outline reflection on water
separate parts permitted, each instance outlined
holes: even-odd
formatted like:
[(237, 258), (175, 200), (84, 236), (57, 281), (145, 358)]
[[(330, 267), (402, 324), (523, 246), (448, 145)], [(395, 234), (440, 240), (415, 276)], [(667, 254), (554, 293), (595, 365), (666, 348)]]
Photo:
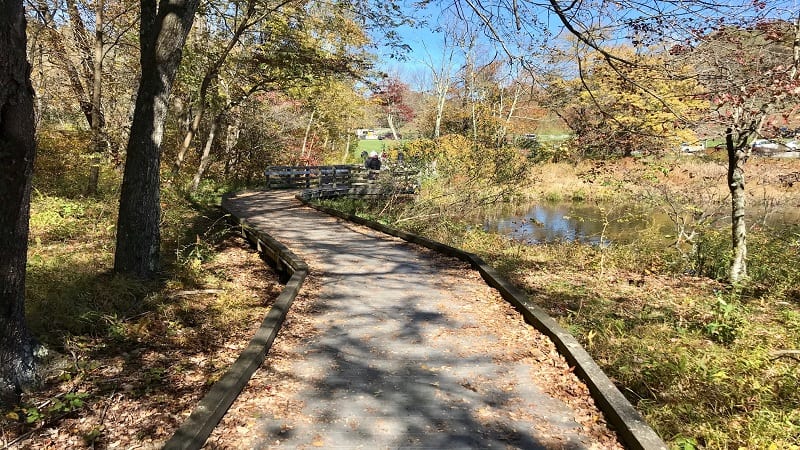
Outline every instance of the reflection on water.
[[(516, 207), (505, 205), (485, 211), (481, 220), (486, 231), (501, 234), (531, 244), (565, 241), (607, 245), (614, 243), (627, 243), (641, 237), (641, 232), (647, 229), (656, 229), (656, 237), (660, 235), (666, 240), (675, 233), (672, 222), (666, 214), (632, 206), (622, 207), (610, 207), (601, 205), (587, 204), (559, 203), (520, 206)], [(767, 219), (768, 225), (775, 226), (797, 224), (800, 220), (800, 212), (797, 208), (771, 213)], [(717, 225), (721, 227), (729, 226), (729, 220), (718, 220)], [(750, 217), (750, 224), (763, 219), (763, 217)]]
[(648, 217), (628, 211), (616, 211), (610, 208), (604, 213), (600, 208), (593, 205), (577, 204), (547, 204), (543, 205), (533, 205), (522, 211), (496, 211), (488, 217), (484, 217), (484, 230), (504, 235), (531, 244), (565, 241), (574, 241), (586, 243), (607, 245), (614, 242), (625, 242), (634, 238), (638, 231), (645, 229), (649, 224), (649, 220), (657, 220), (657, 225), (662, 221), (665, 228), (670, 225), (667, 217)]

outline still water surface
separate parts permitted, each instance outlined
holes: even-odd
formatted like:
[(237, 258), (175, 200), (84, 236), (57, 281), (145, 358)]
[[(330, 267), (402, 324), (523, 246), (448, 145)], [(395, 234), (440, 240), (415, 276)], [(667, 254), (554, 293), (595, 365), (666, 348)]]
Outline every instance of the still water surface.
[[(639, 238), (644, 230), (656, 230), (653, 237), (661, 236), (666, 240), (675, 234), (674, 224), (665, 213), (631, 206), (624, 207), (579, 203), (545, 203), (540, 204), (511, 207), (507, 205), (485, 210), (482, 219), (485, 231), (501, 234), (531, 244), (571, 241), (593, 244), (599, 244), (606, 245), (617, 243), (628, 243)], [(765, 221), (764, 214), (751, 213), (746, 219), (749, 224), (764, 222), (768, 225), (777, 227), (791, 225), (800, 223), (800, 208), (790, 208), (780, 211), (771, 212)], [(720, 217), (716, 222), (716, 226), (723, 228), (730, 227), (728, 217)]]

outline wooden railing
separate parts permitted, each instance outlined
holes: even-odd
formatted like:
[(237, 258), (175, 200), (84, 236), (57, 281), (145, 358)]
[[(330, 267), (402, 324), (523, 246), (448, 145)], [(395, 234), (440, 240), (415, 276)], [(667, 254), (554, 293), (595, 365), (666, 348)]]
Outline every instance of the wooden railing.
[(354, 175), (361, 171), (365, 171), (366, 169), (351, 165), (333, 165), (331, 166), (272, 166), (267, 168), (265, 172), (267, 185), (267, 189), (300, 189), (317, 188), (323, 186), (349, 186)]
[(399, 165), (390, 166), (382, 170), (372, 170), (356, 165), (332, 165), (330, 166), (270, 166), (265, 171), (267, 189), (304, 189), (303, 197), (310, 198), (330, 197), (345, 195), (384, 195), (398, 193), (415, 193), (418, 187), (418, 171)]

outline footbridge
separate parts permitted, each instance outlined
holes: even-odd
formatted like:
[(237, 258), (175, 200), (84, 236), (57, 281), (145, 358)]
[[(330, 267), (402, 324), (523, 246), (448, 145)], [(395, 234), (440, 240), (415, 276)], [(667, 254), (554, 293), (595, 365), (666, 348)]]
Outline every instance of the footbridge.
[(265, 188), (269, 190), (278, 189), (302, 189), (302, 195), (305, 199), (334, 197), (348, 195), (360, 196), (373, 195), (414, 194), (419, 186), (419, 170), (403, 164), (394, 163), (379, 170), (368, 169), (362, 166), (354, 165), (300, 166), (270, 166), (265, 171)]
[[(644, 449), (661, 450), (667, 447), (573, 337), (477, 256), (407, 233), (306, 203), (295, 189), (242, 192), (225, 198), (223, 204), (241, 231), (287, 279), (285, 287), (247, 349), (170, 440), (165, 448), (307, 448), (376, 449), (399, 448)], [(220, 421), (243, 431), (235, 436), (218, 434), (214, 429)], [(286, 174), (306, 181), (304, 188), (312, 189), (310, 175)], [(316, 178), (333, 177), (339, 174), (319, 171)]]

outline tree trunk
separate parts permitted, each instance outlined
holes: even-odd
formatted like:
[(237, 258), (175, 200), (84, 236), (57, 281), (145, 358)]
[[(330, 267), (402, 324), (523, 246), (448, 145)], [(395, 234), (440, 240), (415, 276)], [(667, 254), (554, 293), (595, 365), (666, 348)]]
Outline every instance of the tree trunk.
[(350, 153), (351, 135), (352, 134), (349, 129), (346, 135), (346, 138), (342, 154), (342, 158), (341, 162), (342, 164), (346, 164)]
[(213, 121), (211, 126), (197, 171), (193, 179), (191, 188), (192, 192), (197, 191), (201, 179), (211, 159), (211, 149), (216, 136), (216, 133), (219, 126), (219, 119)]
[(238, 144), (241, 132), (241, 112), (239, 110), (234, 114), (228, 116), (231, 121), (226, 130), (224, 159), (225, 161), (225, 175), (227, 175), (228, 168), (228, 164), (236, 146)]
[(434, 74), (434, 84), (436, 95), (436, 107), (434, 131), (433, 135), (434, 139), (438, 139), (441, 134), (441, 125), (443, 118), (450, 81), (449, 74), (446, 70), (449, 70), (449, 59), (446, 65), (443, 63), (441, 71), (437, 73), (430, 64)]
[(732, 284), (739, 284), (747, 277), (746, 262), (747, 253), (746, 244), (745, 205), (745, 194), (744, 173), (741, 166), (744, 152), (734, 144), (732, 130), (728, 129), (726, 133), (726, 144), (728, 155), (728, 166), (727, 181), (731, 195), (732, 211), (732, 244), (733, 256), (730, 268), (729, 279)]
[[(202, 103), (196, 107), (200, 109), (196, 112), (194, 117), (191, 121), (177, 154), (176, 158), (173, 164), (172, 171), (172, 176), (176, 177), (180, 171), (191, 143), (198, 130), (204, 114), (205, 107)], [(204, 96), (202, 93), (204, 89), (201, 84), (201, 96), (204, 102)], [(203, 83), (207, 80), (204, 78)]]
[[(63, 58), (58, 62), (65, 71), (69, 80), (70, 87), (78, 102), (81, 110), (88, 123), (91, 124), (92, 118), (91, 103), (81, 82), (80, 75), (77, 68), (68, 58)], [(49, 29), (47, 34), (49, 42), (53, 47), (54, 54), (63, 55), (68, 54), (61, 35), (55, 30)]]
[(798, 72), (800, 69), (800, 16), (799, 14), (794, 23), (794, 29), (795, 33), (792, 46), (793, 50), (793, 64), (791, 72), (791, 79), (796, 81), (798, 76)]
[(114, 268), (116, 272), (147, 279), (154, 278), (159, 268), (160, 238), (160, 156), (169, 96), (181, 58), (182, 52), (199, 0), (161, 0), (157, 7), (156, 0), (141, 0), (141, 17), (140, 36), (142, 72), (127, 149), (127, 156), (121, 189)]
[(308, 142), (309, 135), (316, 111), (316, 107), (312, 112), (308, 120), (304, 135), (303, 141), (301, 149), (301, 159), (305, 158)]
[[(508, 127), (511, 123), (517, 105), (521, 94), (521, 85), (516, 85), (513, 99), (505, 118), (498, 130), (496, 144), (497, 148), (501, 148), (505, 143), (505, 139), (508, 132)], [(502, 101), (497, 114), (502, 115), (502, 110), (503, 108)]]
[(471, 100), (471, 114), (473, 145), (476, 145), (478, 141), (478, 132), (477, 111), (477, 107), (476, 109), (477, 104), (475, 100)]
[(434, 138), (437, 139), (441, 136), (441, 124), (443, 117), (444, 110), (446, 98), (446, 91), (438, 93), (437, 102), (436, 113), (434, 133)]
[(0, 405), (9, 406), (17, 401), (22, 388), (35, 382), (34, 341), (26, 325), (24, 304), (31, 183), (35, 153), (34, 93), (30, 79), (31, 67), (26, 58), (26, 24), (22, 0), (0, 0), (0, 168), (0, 250), (0, 338)]
[(391, 113), (387, 115), (387, 122), (389, 126), (392, 133), (394, 139), (397, 141), (398, 137), (394, 123), (393, 116)]
[(251, 19), (255, 12), (256, 2), (252, 0), (247, 2), (247, 8), (245, 13), (235, 30), (233, 35), (221, 54), (219, 54), (216, 60), (207, 70), (202, 79), (198, 95), (198, 100), (195, 117), (185, 135), (177, 154), (172, 170), (173, 177), (178, 175), (185, 159), (185, 156), (194, 137), (197, 133), (205, 112), (208, 92), (212, 82), (217, 77), (219, 70), (225, 62), (228, 56), (243, 34), (246, 30), (255, 24)]
[(87, 194), (92, 195), (97, 193), (100, 169), (100, 164), (104, 150), (102, 132), (104, 120), (101, 113), (102, 87), (103, 34), (102, 29), (104, 22), (104, 16), (103, 12), (104, 4), (104, 0), (96, 0), (95, 10), (95, 16), (96, 20), (95, 27), (94, 51), (92, 80), (93, 84), (92, 89), (92, 112), (91, 121), (93, 152), (91, 156), (91, 163), (89, 180), (87, 188)]
[(227, 127), (225, 139), (225, 156), (229, 155), (233, 149), (238, 144), (241, 131), (241, 115), (240, 111), (236, 111), (231, 115), (229, 116), (231, 121)]

